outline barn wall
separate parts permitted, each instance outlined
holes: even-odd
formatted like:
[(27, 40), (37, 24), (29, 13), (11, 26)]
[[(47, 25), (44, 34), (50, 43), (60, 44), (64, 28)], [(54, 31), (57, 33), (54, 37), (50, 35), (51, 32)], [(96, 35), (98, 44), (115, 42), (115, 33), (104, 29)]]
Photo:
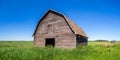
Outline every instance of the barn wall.
[(48, 38), (55, 38), (55, 47), (59, 47), (57, 48), (61, 47), (66, 48), (75, 48), (76, 46), (76, 38), (72, 31), (70, 29), (68, 25), (65, 21), (63, 17), (60, 16), (53, 13), (49, 13), (44, 19), (45, 20), (40, 21), (42, 22), (40, 23), (38, 28), (34, 36), (34, 42), (35, 46), (45, 47), (45, 39)]

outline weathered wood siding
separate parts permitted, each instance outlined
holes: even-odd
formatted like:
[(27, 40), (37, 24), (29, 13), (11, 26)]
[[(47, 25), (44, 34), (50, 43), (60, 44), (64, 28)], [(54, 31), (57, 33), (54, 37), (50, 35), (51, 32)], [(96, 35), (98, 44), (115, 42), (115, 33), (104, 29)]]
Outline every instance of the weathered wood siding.
[(56, 14), (49, 12), (47, 16), (41, 21), (36, 32), (34, 36), (34, 42), (35, 46), (45, 47), (45, 39), (48, 38), (55, 38), (55, 47), (62, 48), (75, 48), (76, 46), (76, 38), (74, 34), (73, 33), (64, 19), (64, 18)]

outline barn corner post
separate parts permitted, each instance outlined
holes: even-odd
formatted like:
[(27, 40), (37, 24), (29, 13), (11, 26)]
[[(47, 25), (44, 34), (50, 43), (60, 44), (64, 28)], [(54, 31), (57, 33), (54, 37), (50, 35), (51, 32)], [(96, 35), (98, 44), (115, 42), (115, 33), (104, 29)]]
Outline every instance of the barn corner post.
[[(78, 43), (83, 43), (82, 41), (86, 41), (87, 44), (87, 41), (85, 40), (87, 37), (87, 36), (81, 28), (79, 27), (68, 18), (64, 15), (55, 11), (51, 10), (48, 10), (46, 14), (42, 17), (38, 23), (33, 35), (34, 39), (34, 43), (35, 47), (39, 46), (40, 47), (44, 47), (49, 46), (49, 45), (54, 47), (57, 48), (76, 48)], [(79, 44), (81, 45), (83, 44)]]

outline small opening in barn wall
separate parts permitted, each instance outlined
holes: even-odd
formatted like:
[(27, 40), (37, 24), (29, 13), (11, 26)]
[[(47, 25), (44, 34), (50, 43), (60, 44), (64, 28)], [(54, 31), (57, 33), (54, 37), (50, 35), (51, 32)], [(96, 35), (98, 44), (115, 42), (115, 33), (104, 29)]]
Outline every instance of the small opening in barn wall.
[(47, 47), (54, 47), (55, 45), (55, 38), (46, 38), (45, 45)]
[(47, 33), (53, 32), (52, 31), (52, 25), (50, 24), (48, 25), (47, 26)]

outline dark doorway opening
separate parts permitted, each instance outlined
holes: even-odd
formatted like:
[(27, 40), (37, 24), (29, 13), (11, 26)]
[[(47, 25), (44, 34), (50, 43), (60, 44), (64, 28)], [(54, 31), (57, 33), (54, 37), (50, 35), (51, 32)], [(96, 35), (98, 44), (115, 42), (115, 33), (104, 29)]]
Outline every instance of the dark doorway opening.
[(46, 38), (45, 46), (48, 47), (54, 47), (55, 45), (55, 38)]

